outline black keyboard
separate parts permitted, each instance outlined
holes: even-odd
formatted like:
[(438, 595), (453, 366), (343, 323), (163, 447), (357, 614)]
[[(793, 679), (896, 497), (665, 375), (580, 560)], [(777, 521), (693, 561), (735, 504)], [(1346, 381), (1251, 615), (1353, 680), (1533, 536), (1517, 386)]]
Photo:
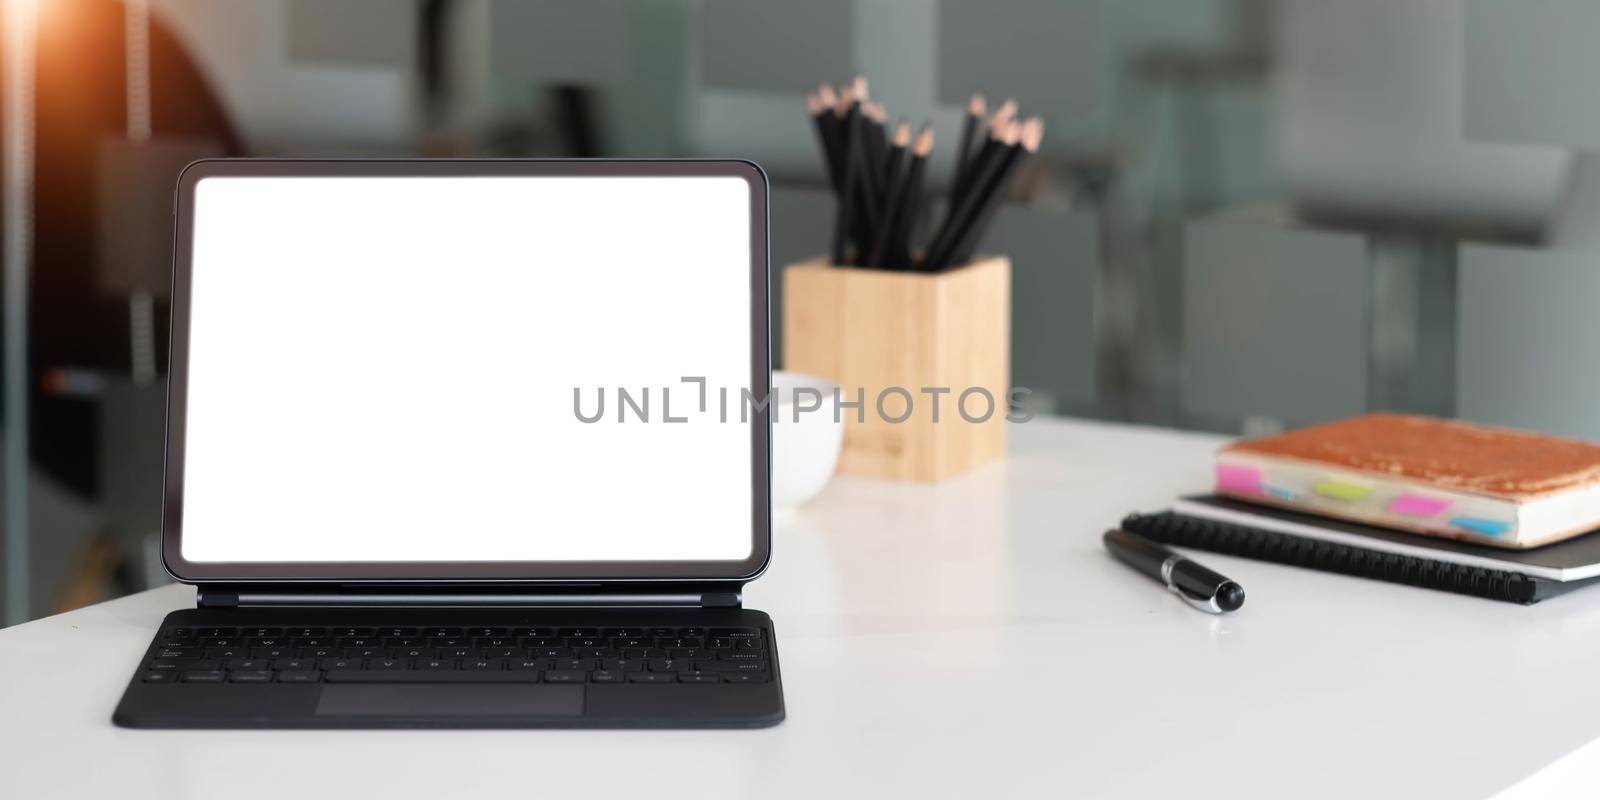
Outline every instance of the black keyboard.
[(707, 683), (756, 684), (770, 682), (769, 647), (761, 629), (744, 627), (579, 626), (517, 627), (354, 627), (289, 625), (268, 627), (167, 627), (160, 633), (141, 668), (141, 681), (149, 684), (380, 683), (558, 683), (632, 684)]

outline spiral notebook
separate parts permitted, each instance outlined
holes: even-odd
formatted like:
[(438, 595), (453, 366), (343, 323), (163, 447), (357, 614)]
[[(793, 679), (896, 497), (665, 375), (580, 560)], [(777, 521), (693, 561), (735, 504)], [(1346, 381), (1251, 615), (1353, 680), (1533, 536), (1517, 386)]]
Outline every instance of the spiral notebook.
[(1170, 545), (1192, 548), (1512, 602), (1530, 604), (1600, 581), (1600, 536), (1585, 535), (1546, 546), (1524, 550), (1508, 550), (1392, 531), (1362, 524), (1249, 504), (1215, 495), (1182, 497), (1170, 511), (1153, 514), (1132, 514), (1123, 520), (1124, 529)]

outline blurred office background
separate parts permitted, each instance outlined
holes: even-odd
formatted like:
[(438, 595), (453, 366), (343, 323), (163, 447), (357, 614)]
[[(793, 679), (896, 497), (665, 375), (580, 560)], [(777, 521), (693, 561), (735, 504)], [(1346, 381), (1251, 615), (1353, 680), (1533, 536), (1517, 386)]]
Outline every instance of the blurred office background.
[(1600, 439), (1600, 379), (1587, 360), (1599, 340), (1600, 258), (1593, 253), (1600, 214), (1600, 110), (1588, 83), (1600, 69), (1600, 4), (1575, 0), (618, 0), (3, 0), (6, 305), (5, 622), (12, 623), (164, 582), (154, 535), (159, 526), (171, 186), (181, 164), (203, 156), (742, 156), (761, 162), (772, 176), (773, 267), (824, 252), (832, 205), (801, 95), (861, 72), (892, 115), (936, 124), (934, 185), (947, 180), (961, 110), (971, 92), (1016, 99), (1050, 124), (1044, 149), (1015, 189), (985, 248), (1015, 260), (1014, 383), (1031, 388), (1034, 411), (1234, 433), (1271, 431), (1376, 409), (1414, 410)]

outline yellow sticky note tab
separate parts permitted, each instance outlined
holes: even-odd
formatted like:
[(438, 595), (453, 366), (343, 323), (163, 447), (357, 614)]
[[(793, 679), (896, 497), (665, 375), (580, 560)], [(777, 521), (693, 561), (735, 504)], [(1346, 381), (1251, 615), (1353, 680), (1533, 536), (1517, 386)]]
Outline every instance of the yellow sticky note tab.
[(1320, 495), (1350, 501), (1362, 499), (1373, 491), (1370, 487), (1345, 482), (1328, 480), (1319, 482), (1315, 486), (1315, 491)]

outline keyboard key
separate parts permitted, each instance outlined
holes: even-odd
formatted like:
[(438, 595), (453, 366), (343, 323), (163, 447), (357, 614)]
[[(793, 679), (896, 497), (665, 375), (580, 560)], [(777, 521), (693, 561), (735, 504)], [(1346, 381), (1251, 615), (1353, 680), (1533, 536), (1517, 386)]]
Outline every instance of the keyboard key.
[(644, 670), (646, 663), (643, 659), (624, 659), (612, 658), (602, 660), (601, 665), (601, 669), (606, 671), (633, 672)]
[(475, 648), (461, 647), (459, 648), (441, 648), (435, 652), (436, 658), (455, 659), (473, 657), (479, 656)]
[(195, 638), (195, 631), (187, 627), (172, 627), (165, 630), (165, 635), (170, 638), (177, 639), (186, 639)]
[(581, 647), (574, 649), (573, 657), (581, 659), (595, 659), (617, 657), (621, 656), (619, 652), (608, 648), (598, 647)]
[(769, 676), (765, 673), (743, 673), (729, 674), (725, 673), (723, 676), (724, 681), (728, 683), (739, 683), (748, 684), (765, 683), (769, 681)]
[(766, 670), (766, 665), (764, 661), (719, 661), (702, 661), (694, 662), (695, 669), (703, 671), (726, 672), (760, 672)]
[(751, 637), (758, 638), (762, 636), (760, 629), (754, 628), (711, 628), (709, 634), (712, 637), (736, 637), (747, 638)]
[(565, 641), (558, 637), (526, 637), (519, 640), (519, 646), (530, 648), (539, 647), (565, 647)]
[(325, 637), (328, 632), (326, 627), (291, 627), (286, 629), (285, 634), (291, 637)]
[(486, 658), (495, 659), (506, 658), (523, 655), (523, 651), (517, 648), (501, 647), (492, 647), (480, 649), (476, 655), (481, 658)]
[(344, 658), (353, 659), (362, 659), (378, 657), (389, 657), (389, 652), (388, 648), (366, 647), (364, 648), (346, 648), (340, 651), (340, 656)]
[(607, 670), (599, 670), (589, 673), (589, 681), (596, 683), (620, 683), (625, 681), (625, 673)]
[(504, 637), (509, 635), (508, 629), (500, 627), (475, 627), (467, 630), (468, 635), (475, 637)]
[(477, 671), (488, 670), (492, 671), (503, 669), (504, 665), (502, 659), (487, 659), (465, 660), (460, 663), (463, 670), (473, 670)]
[(653, 641), (642, 637), (612, 637), (608, 639), (608, 646), (617, 649), (649, 646)]
[(763, 640), (758, 639), (743, 638), (745, 639), (736, 639), (736, 649), (745, 650), (760, 650), (764, 649)]
[(678, 673), (678, 680), (683, 683), (720, 683), (722, 679), (721, 673), (703, 672), (694, 671), (696, 672), (684, 672)]
[(293, 657), (294, 653), (290, 648), (284, 647), (269, 647), (265, 648), (253, 648), (249, 650), (248, 656), (254, 658), (276, 659)]
[(732, 649), (734, 645), (734, 639), (725, 637), (712, 637), (706, 640), (706, 648), (714, 650)]
[(237, 659), (230, 659), (225, 665), (228, 670), (233, 671), (262, 671), (271, 669), (271, 662), (265, 659), (235, 658)]
[(460, 637), (465, 635), (464, 629), (455, 627), (429, 627), (423, 629), (422, 635), (431, 638)]
[(672, 673), (652, 672), (637, 672), (635, 673), (628, 673), (628, 681), (631, 683), (674, 683), (675, 677)]
[(568, 638), (567, 643), (569, 647), (576, 648), (601, 648), (606, 645), (606, 641), (602, 638), (597, 636), (593, 637), (574, 637)]
[(215, 648), (208, 648), (203, 651), (204, 657), (210, 659), (224, 659), (238, 657), (244, 657), (249, 654), (243, 647), (217, 647)]
[(414, 662), (413, 667), (414, 670), (430, 671), (453, 670), (457, 669), (457, 661), (450, 659), (425, 659)]
[(511, 670), (531, 670), (542, 671), (550, 668), (550, 660), (539, 658), (533, 659), (513, 659), (507, 662), (507, 668)]
[(658, 638), (655, 642), (656, 647), (665, 649), (682, 648), (699, 648), (704, 646), (703, 640), (696, 638)]
[(706, 629), (698, 627), (689, 627), (685, 628), (680, 628), (678, 632), (678, 637), (698, 638), (707, 636)]
[(598, 639), (601, 635), (599, 629), (594, 627), (572, 627), (559, 629), (558, 635), (565, 638), (585, 638)]
[(415, 670), (389, 671), (358, 670), (330, 672), (324, 677), (328, 683), (534, 683), (540, 680), (541, 672), (532, 670), (510, 671)]
[(605, 637), (612, 638), (622, 637), (635, 638), (643, 638), (645, 635), (643, 628), (631, 627), (615, 627), (604, 629), (602, 633)]
[(394, 659), (427, 658), (435, 657), (436, 653), (430, 648), (397, 648), (389, 651), (389, 658)]
[(371, 637), (374, 633), (374, 629), (367, 627), (336, 627), (332, 629), (331, 634), (336, 637)]
[[(277, 673), (277, 682), (288, 683), (315, 683), (320, 681), (322, 677), (322, 672), (314, 670), (294, 670), (290, 671), (281, 671)], [(334, 672), (333, 674), (361, 674), (361, 671), (347, 671)]]
[(295, 651), (294, 657), (304, 659), (336, 658), (342, 656), (342, 650), (334, 647), (317, 647), (315, 648), (300, 648)]
[(341, 637), (337, 639), (337, 646), (341, 648), (358, 648), (379, 647), (382, 641), (377, 637), (373, 636), (360, 636), (358, 637)]
[(549, 670), (544, 673), (544, 682), (549, 683), (582, 683), (586, 681), (587, 675), (587, 671), (579, 670)]
[(319, 637), (298, 637), (291, 639), (290, 643), (292, 647), (301, 648), (315, 648), (336, 647), (336, 639), (326, 636)]
[(765, 657), (764, 653), (757, 651), (742, 651), (734, 650), (719, 653), (716, 657), (718, 660), (731, 661), (762, 661)]
[(651, 638), (677, 638), (677, 629), (669, 627), (652, 627), (647, 630), (647, 636)]
[(273, 679), (273, 672), (262, 670), (256, 671), (233, 671), (229, 673), (229, 681), (236, 683), (270, 683)]
[(669, 672), (686, 671), (692, 668), (692, 662), (682, 660), (658, 658), (648, 660), (648, 670), (655, 672)]
[(587, 672), (598, 668), (597, 660), (587, 659), (552, 659), (552, 668), (558, 670), (566, 670)]
[(175, 682), (178, 676), (176, 672), (166, 671), (153, 671), (145, 673), (142, 680), (147, 683), (170, 683)]
[(155, 656), (156, 658), (169, 659), (200, 658), (202, 654), (199, 650), (192, 648), (165, 648), (158, 651)]
[(202, 671), (186, 671), (181, 673), (182, 681), (186, 683), (221, 683), (224, 678), (224, 673), (220, 670), (204, 670)]
[(398, 671), (407, 670), (410, 665), (407, 660), (401, 659), (390, 658), (388, 659), (373, 659), (368, 661), (368, 670), (373, 671)]
[(230, 637), (237, 634), (237, 629), (232, 627), (202, 627), (197, 629), (196, 635), (200, 637)]
[(148, 668), (154, 670), (188, 670), (201, 671), (221, 669), (223, 665), (223, 660), (205, 660), (191, 659), (169, 660), (164, 659), (152, 661)]
[(562, 647), (536, 647), (531, 649), (529, 653), (532, 657), (539, 658), (571, 658), (575, 656), (572, 650)]
[(313, 670), (317, 668), (317, 662), (313, 659), (305, 659), (296, 658), (292, 659), (284, 659), (276, 662), (278, 670), (302, 671)]
[(277, 636), (251, 638), (248, 642), (248, 647), (285, 647), (289, 645), (287, 637)]
[(230, 648), (243, 646), (243, 640), (236, 637), (201, 637), (198, 642), (199, 646), (204, 648), (221, 647), (225, 647)]
[(321, 662), (322, 669), (330, 671), (341, 670), (350, 670), (363, 669), (365, 666), (363, 661), (358, 659), (345, 659), (341, 658)]
[(283, 629), (278, 627), (246, 627), (240, 629), (239, 635), (252, 638), (257, 637), (282, 636)]
[(480, 648), (503, 647), (513, 647), (518, 644), (514, 638), (507, 636), (497, 636), (493, 637), (475, 637), (472, 641), (472, 645)]
[(412, 627), (384, 627), (376, 629), (376, 635), (387, 638), (412, 637), (416, 637), (420, 635), (420, 629)]
[(555, 637), (556, 633), (554, 628), (537, 627), (524, 627), (512, 629), (512, 635), (519, 637)]

